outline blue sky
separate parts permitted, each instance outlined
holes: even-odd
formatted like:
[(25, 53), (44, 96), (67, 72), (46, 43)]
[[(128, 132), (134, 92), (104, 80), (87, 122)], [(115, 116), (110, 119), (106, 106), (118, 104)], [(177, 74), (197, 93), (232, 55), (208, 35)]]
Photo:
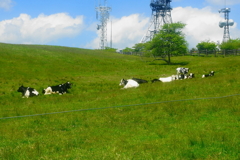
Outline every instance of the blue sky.
[[(6, 43), (23, 44), (40, 44), (97, 49), (99, 48), (99, 33), (95, 26), (99, 23), (96, 17), (95, 7), (104, 2), (103, 0), (33, 0), (0, 0), (0, 42)], [(218, 10), (225, 7), (225, 2), (227, 7), (231, 8), (230, 19), (233, 19), (235, 23), (230, 29), (231, 38), (240, 38), (240, 21), (239, 16), (240, 0), (213, 0), (172, 0), (171, 5), (173, 9), (172, 16), (173, 22), (180, 21), (187, 24), (184, 32), (190, 48), (195, 47), (198, 42), (206, 40), (217, 41), (222, 42), (223, 30), (218, 27), (218, 22), (223, 18), (223, 14), (219, 14)], [(110, 13), (110, 19), (112, 22), (113, 31), (112, 29), (113, 45), (114, 48), (122, 49), (126, 47), (131, 47), (135, 44), (140, 42), (141, 39), (147, 31), (149, 23), (151, 17), (150, 0), (108, 0), (108, 5), (113, 9)], [(108, 28), (108, 42), (110, 35), (110, 22)]]

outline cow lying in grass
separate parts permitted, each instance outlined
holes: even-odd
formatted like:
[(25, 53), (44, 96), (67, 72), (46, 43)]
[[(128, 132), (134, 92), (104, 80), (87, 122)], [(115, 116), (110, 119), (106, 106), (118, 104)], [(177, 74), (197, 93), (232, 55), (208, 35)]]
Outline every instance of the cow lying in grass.
[(17, 92), (21, 92), (22, 94), (22, 98), (24, 98), (27, 97), (25, 98), (36, 96), (40, 95), (38, 94), (40, 93), (33, 88), (28, 87), (24, 87), (23, 85), (21, 86), (20, 86), (18, 90), (17, 91)]
[(124, 86), (123, 89), (131, 88), (135, 88), (139, 86), (139, 83), (132, 79), (124, 80), (126, 79), (121, 79), (120, 84), (118, 85), (123, 86)]
[(139, 84), (145, 83), (149, 83), (147, 82), (149, 81), (141, 79), (137, 78), (130, 78), (135, 81)]
[(153, 83), (158, 81), (165, 82), (170, 82), (175, 80), (179, 80), (188, 79), (194, 78), (194, 74), (192, 73), (184, 75), (183, 74), (179, 75), (174, 75), (167, 77), (161, 77), (163, 78), (160, 77), (159, 79), (155, 79), (151, 80), (152, 82)]
[(175, 75), (173, 75), (169, 77), (161, 77), (158, 79), (154, 79), (150, 81), (153, 83), (158, 81), (165, 82), (169, 82), (173, 81), (177, 79), (177, 76)]
[(187, 77), (189, 79), (194, 78), (195, 77), (194, 73), (190, 73)]
[(188, 74), (188, 73), (190, 69), (188, 68), (179, 67), (175, 70), (177, 70), (177, 75), (181, 75), (181, 74), (185, 75)]
[(175, 75), (177, 76), (177, 80), (190, 79), (195, 77), (196, 76), (192, 73), (188, 73), (190, 74), (184, 74), (186, 75), (180, 74), (182, 75)]
[(72, 84), (70, 82), (66, 82), (66, 83), (54, 86), (46, 87), (48, 88), (44, 89), (42, 93), (45, 95), (50, 94), (59, 93), (57, 94), (61, 95), (65, 93), (67, 93), (67, 90), (71, 88)]
[(214, 71), (210, 71), (209, 74), (206, 74), (202, 75), (202, 79), (203, 78), (211, 76), (214, 76), (215, 71), (214, 73)]

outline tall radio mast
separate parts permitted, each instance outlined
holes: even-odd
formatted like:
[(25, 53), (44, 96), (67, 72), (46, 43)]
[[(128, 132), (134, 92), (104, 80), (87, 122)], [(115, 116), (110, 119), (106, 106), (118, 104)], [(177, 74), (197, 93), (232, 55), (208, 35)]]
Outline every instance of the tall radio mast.
[(97, 25), (97, 30), (100, 30), (100, 49), (105, 49), (105, 48), (107, 45), (107, 22), (109, 18), (109, 12), (111, 11), (111, 7), (107, 7), (107, 0), (104, 0), (104, 5), (101, 5), (101, 3), (99, 3), (99, 6), (95, 8), (96, 10), (96, 17), (100, 22), (101, 23)]
[(230, 8), (224, 8), (220, 10), (219, 9), (219, 13), (224, 13), (224, 20), (223, 20), (219, 22), (219, 26), (220, 28), (224, 28), (224, 31), (223, 38), (222, 42), (228, 42), (226, 41), (230, 40), (229, 26), (233, 26), (234, 24), (234, 22), (229, 20), (229, 14), (231, 10)]

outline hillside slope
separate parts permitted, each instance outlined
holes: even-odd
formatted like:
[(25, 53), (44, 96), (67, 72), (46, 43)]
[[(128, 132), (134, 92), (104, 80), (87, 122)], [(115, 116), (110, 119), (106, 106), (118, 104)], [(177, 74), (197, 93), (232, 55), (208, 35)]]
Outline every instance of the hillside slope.
[[(21, 118), (5, 119), (0, 119), (0, 159), (41, 159), (181, 159), (238, 159), (240, 151), (240, 118), (240, 112), (239, 95), (222, 98), (199, 99), (199, 98), (218, 97), (239, 94), (240, 83), (239, 66), (240, 57), (192, 57), (188, 56), (172, 57), (173, 65), (167, 65), (161, 61), (142, 61), (140, 57), (94, 50), (53, 46), (27, 45), (0, 44), (0, 85), (0, 117), (7, 117), (39, 114), (86, 109), (85, 111), (79, 111)], [(135, 89), (122, 90), (119, 84), (121, 78), (130, 78), (134, 77), (149, 80), (176, 74), (176, 67), (190, 67), (191, 72), (195, 73), (197, 78), (163, 83), (144, 84)], [(21, 98), (21, 94), (17, 92), (18, 87), (22, 85), (35, 88), (40, 92), (49, 85), (57, 85), (69, 81), (74, 84), (66, 95), (40, 95), (36, 97), (25, 99)], [(201, 75), (212, 70), (216, 71), (216, 76), (202, 79)]]

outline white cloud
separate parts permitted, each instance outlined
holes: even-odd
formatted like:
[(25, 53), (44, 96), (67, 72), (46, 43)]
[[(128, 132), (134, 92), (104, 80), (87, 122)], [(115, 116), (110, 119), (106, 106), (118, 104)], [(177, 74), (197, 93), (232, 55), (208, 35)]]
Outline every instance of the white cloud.
[[(121, 19), (112, 18), (112, 40), (113, 48), (124, 49), (122, 48), (131, 47), (135, 45), (135, 44), (140, 42), (141, 39), (147, 31), (147, 29), (149, 22), (149, 18), (141, 16), (142, 15), (137, 14), (133, 14), (131, 15), (122, 17)], [(100, 32), (98, 32), (98, 38), (95, 39), (85, 47), (89, 48), (99, 48), (99, 42)], [(108, 47), (110, 42), (111, 28), (111, 23), (109, 20), (108, 25), (108, 34), (107, 32), (108, 38)]]
[(0, 0), (0, 8), (2, 8), (6, 10), (9, 10), (12, 6), (13, 3), (12, 0)]
[[(214, 13), (212, 12), (210, 7), (208, 7), (201, 9), (189, 7), (184, 8), (180, 7), (178, 7), (173, 9), (172, 14), (173, 19), (176, 23), (176, 21), (180, 21), (186, 24), (187, 24), (184, 30), (184, 32), (186, 36), (186, 40), (188, 41), (189, 45), (190, 48), (195, 47), (199, 42), (203, 41), (208, 40), (216, 42), (218, 41), (220, 42), (222, 41), (223, 33), (223, 28), (219, 28), (219, 22), (222, 18), (220, 14), (218, 13)], [(236, 24), (232, 27), (230, 27), (230, 34), (232, 29), (238, 30), (236, 28)]]
[(137, 43), (139, 43), (141, 39), (147, 31), (147, 29), (149, 22), (149, 18), (144, 17), (138, 14), (133, 14), (129, 16), (125, 16), (120, 19), (114, 19), (113, 21), (112, 28), (113, 26), (112, 32), (113, 40), (113, 44), (117, 46), (120, 48), (131, 47)]
[(83, 28), (83, 16), (79, 16), (75, 18), (70, 17), (68, 14), (64, 13), (60, 13), (56, 14), (53, 14), (48, 16), (43, 14), (40, 15), (36, 18), (30, 18), (32, 17), (26, 14), (21, 14), (19, 17), (8, 20), (2, 21), (0, 23), (0, 41), (3, 42), (10, 43), (33, 44), (43, 44), (59, 39), (59, 38), (70, 37), (74, 36), (80, 33), (82, 28)]
[[(202, 41), (208, 40), (216, 42), (222, 42), (223, 34), (224, 29), (219, 27), (219, 21), (224, 17), (216, 11), (212, 11), (211, 7), (206, 7), (201, 9), (189, 7), (181, 8), (183, 7), (177, 7), (172, 10), (172, 18), (174, 23), (180, 21), (186, 24), (186, 28), (182, 31), (185, 33), (186, 39), (189, 44), (189, 48), (196, 47), (197, 44)], [(128, 47), (133, 47), (137, 43), (139, 43), (142, 37), (146, 34), (150, 18), (141, 16), (138, 14), (133, 14), (131, 15), (122, 17), (121, 19), (113, 19), (112, 23), (113, 29), (113, 35), (112, 33), (113, 41), (113, 47), (115, 48), (122, 49)], [(237, 24), (236, 22), (233, 27), (230, 27), (230, 34), (232, 38), (240, 38), (236, 35), (240, 35), (240, 30), (236, 28)], [(88, 48), (99, 48), (99, 38), (95, 38), (91, 43), (86, 46)], [(108, 29), (108, 45), (110, 41), (110, 23)], [(97, 37), (100, 37), (99, 32)]]

